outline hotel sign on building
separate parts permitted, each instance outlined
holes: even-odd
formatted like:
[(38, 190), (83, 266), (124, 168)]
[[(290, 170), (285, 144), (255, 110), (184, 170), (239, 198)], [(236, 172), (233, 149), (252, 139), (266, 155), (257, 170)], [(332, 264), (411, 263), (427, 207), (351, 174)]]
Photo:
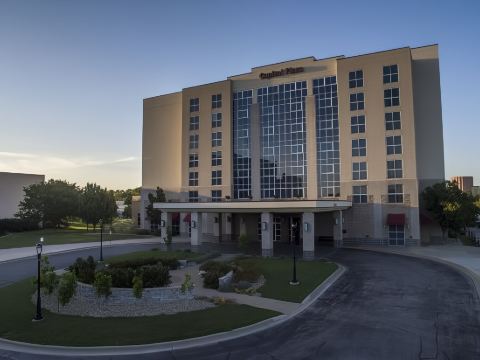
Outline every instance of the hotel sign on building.
[(273, 71), (266, 73), (260, 73), (259, 77), (261, 78), (259, 79), (269, 79), (275, 77), (288, 75), (305, 72), (304, 71), (304, 67), (287, 67), (289, 68), (284, 68), (278, 71)]

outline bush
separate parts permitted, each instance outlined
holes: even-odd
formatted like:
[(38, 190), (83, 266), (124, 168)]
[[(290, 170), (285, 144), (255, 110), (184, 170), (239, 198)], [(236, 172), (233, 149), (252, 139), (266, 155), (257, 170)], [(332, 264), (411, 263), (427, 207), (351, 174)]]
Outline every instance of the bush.
[(219, 285), (219, 278), (223, 276), (233, 269), (228, 263), (210, 260), (206, 262), (200, 266), (200, 270), (207, 272), (203, 276), (204, 280), (203, 283), (206, 288), (218, 289)]
[(174, 270), (178, 268), (179, 264), (178, 260), (175, 258), (167, 257), (163, 258), (157, 257), (152, 257), (150, 258), (144, 258), (116, 261), (110, 263), (110, 268), (131, 268), (135, 269), (143, 266), (150, 265), (155, 265), (159, 263), (159, 262), (163, 265), (168, 267), (169, 269)]
[(93, 283), (95, 278), (95, 274), (96, 264), (92, 256), (90, 256), (85, 260), (82, 258), (77, 258), (74, 264), (69, 267), (69, 270), (73, 272), (76, 276), (79, 281), (89, 284)]
[(243, 260), (239, 263), (235, 263), (233, 282), (237, 282), (244, 281), (250, 282), (254, 282), (258, 279), (261, 274), (260, 269), (255, 260), (251, 259)]
[(145, 288), (156, 287), (161, 287), (166, 286), (170, 283), (170, 279), (169, 268), (161, 264), (152, 265), (142, 266), (140, 270), (142, 273), (143, 285)]
[(58, 287), (57, 296), (59, 303), (63, 306), (67, 304), (71, 299), (76, 292), (77, 282), (75, 274), (71, 272), (67, 272), (62, 275), (60, 279)]
[(5, 219), (0, 219), (0, 236), (2, 233), (15, 232), (19, 232), (35, 230), (39, 229), (38, 223), (26, 219), (9, 218)]
[(104, 272), (97, 272), (95, 275), (95, 279), (93, 285), (96, 291), (96, 293), (98, 297), (103, 296), (107, 297), (112, 294), (111, 293), (112, 281), (112, 277), (108, 274)]
[(109, 267), (104, 270), (105, 273), (111, 276), (112, 280), (112, 286), (120, 288), (129, 288), (132, 286), (133, 280), (135, 276), (134, 270), (131, 268), (123, 268)]
[(138, 276), (134, 276), (132, 282), (132, 288), (134, 296), (138, 299), (142, 297), (143, 293), (143, 281), (142, 277), (137, 275)]
[(203, 284), (205, 288), (216, 289), (218, 289), (219, 285), (219, 277), (221, 277), (219, 273), (215, 272), (208, 272), (203, 275)]
[(238, 241), (238, 245), (241, 250), (244, 251), (248, 248), (249, 240), (249, 239), (246, 234), (241, 234), (239, 237)]
[(47, 271), (47, 272), (43, 274), (43, 278), (41, 282), (41, 286), (45, 289), (48, 294), (52, 294), (52, 293), (58, 285), (59, 281), (58, 277), (54, 271)]
[(184, 295), (187, 291), (191, 291), (193, 289), (194, 285), (191, 279), (191, 275), (189, 274), (185, 274), (185, 277), (183, 282), (181, 286), (181, 291)]

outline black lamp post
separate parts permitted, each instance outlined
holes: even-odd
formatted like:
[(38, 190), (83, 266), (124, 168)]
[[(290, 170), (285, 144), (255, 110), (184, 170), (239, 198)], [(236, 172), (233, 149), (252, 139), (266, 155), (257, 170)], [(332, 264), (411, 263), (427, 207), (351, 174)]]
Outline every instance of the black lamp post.
[(292, 234), (293, 254), (293, 272), (292, 281), (290, 281), (290, 285), (298, 285), (301, 283), (297, 280), (296, 271), (296, 232), (298, 224), (294, 222), (293, 224), (292, 222)]
[(100, 220), (101, 233), (100, 234), (100, 262), (103, 262), (103, 220)]
[(40, 237), (40, 242), (36, 244), (37, 260), (37, 299), (36, 314), (33, 320), (35, 321), (39, 321), (43, 319), (41, 308), (41, 297), (40, 292), (41, 288), (40, 279), (41, 257), (43, 245), (43, 237)]

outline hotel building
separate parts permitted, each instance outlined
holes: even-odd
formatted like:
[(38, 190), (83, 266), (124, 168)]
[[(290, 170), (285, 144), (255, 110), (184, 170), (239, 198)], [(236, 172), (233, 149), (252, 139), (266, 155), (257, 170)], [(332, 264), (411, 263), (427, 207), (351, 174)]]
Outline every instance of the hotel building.
[(260, 241), (263, 255), (272, 255), (275, 242), (295, 241), (302, 245), (305, 258), (312, 255), (316, 245), (329, 243), (335, 246), (358, 244), (397, 245), (417, 245), (437, 230), (430, 220), (423, 223), (419, 208), (419, 194), (426, 186), (444, 180), (444, 159), (438, 45), (416, 48), (409, 47), (350, 57), (339, 56), (323, 59), (310, 57), (252, 68), (250, 72), (229, 77), (222, 81), (186, 88), (178, 92), (144, 99), (142, 193), (138, 212), (134, 216), (140, 227), (151, 228), (145, 213), (149, 194), (158, 186), (166, 192), (167, 202), (154, 204), (162, 213), (161, 227), (172, 226), (173, 232), (190, 239), (192, 247), (204, 242), (234, 242), (243, 233), (252, 241)]

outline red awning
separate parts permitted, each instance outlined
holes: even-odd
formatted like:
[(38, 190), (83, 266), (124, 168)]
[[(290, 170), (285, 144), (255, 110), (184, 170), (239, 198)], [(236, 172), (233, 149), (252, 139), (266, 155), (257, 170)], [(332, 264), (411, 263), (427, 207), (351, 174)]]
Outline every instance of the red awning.
[(172, 216), (172, 222), (179, 222), (180, 216), (180, 214), (178, 213), (173, 213)]
[(387, 219), (387, 225), (405, 225), (405, 214), (388, 214)]
[(189, 213), (187, 213), (184, 218), (183, 221), (186, 222), (191, 222), (191, 214)]

